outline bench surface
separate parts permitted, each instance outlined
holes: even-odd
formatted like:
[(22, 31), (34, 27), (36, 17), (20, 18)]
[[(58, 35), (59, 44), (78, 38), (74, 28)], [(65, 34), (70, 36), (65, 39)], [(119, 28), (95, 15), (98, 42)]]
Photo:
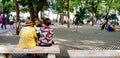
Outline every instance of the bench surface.
[(68, 50), (68, 55), (69, 53), (70, 58), (87, 58), (91, 57), (95, 58), (99, 57), (97, 58), (104, 57), (102, 58), (108, 57), (112, 58), (113, 57), (120, 58), (120, 50)]
[(60, 53), (60, 50), (58, 45), (54, 45), (47, 47), (36, 46), (36, 47), (29, 49), (21, 49), (19, 48), (15, 45), (0, 45), (0, 52), (1, 54), (6, 53), (54, 53), (52, 54)]

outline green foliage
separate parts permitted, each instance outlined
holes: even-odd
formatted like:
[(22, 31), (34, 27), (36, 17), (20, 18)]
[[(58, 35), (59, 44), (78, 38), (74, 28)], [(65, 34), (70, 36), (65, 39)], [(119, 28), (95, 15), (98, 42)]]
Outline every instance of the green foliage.
[(0, 8), (2, 8), (2, 2), (0, 2)]
[(75, 16), (76, 18), (77, 23), (82, 22), (83, 22), (83, 20), (85, 16), (86, 12), (86, 8), (81, 5), (79, 8), (79, 11), (77, 11)]
[(53, 5), (54, 14), (55, 13), (61, 13), (62, 11), (62, 4), (63, 4), (61, 0), (57, 0)]
[(24, 7), (19, 10), (24, 13), (24, 12), (28, 12), (30, 10), (26, 7)]
[(6, 2), (5, 5), (6, 11), (11, 12), (11, 11), (15, 11), (15, 6), (14, 2), (10, 1)]
[[(32, 4), (30, 5), (33, 5), (33, 8), (35, 12), (38, 12), (43, 9), (45, 10), (49, 8), (48, 7), (44, 5), (47, 5), (47, 1), (45, 0), (31, 0)], [(20, 5), (22, 5), (24, 7), (28, 7), (29, 5), (29, 0), (21, 0), (19, 1)], [(45, 6), (45, 7), (44, 8), (44, 6)]]
[(23, 6), (23, 7), (28, 6), (28, 0), (20, 0), (19, 3), (19, 4)]
[[(3, 8), (4, 12), (3, 10), (3, 13), (7, 13), (8, 15), (11, 11), (15, 11), (15, 5), (13, 1), (7, 0), (3, 0), (0, 2), (0, 6), (1, 10)], [(2, 4), (1, 5), (1, 3), (2, 3)]]

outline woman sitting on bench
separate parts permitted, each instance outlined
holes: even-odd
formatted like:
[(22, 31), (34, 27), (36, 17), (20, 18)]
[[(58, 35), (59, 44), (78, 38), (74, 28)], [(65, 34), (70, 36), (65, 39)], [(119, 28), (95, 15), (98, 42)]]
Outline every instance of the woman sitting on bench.
[(52, 46), (50, 45), (54, 44), (53, 39), (52, 41), (53, 33), (53, 28), (50, 27), (51, 23), (51, 20), (49, 18), (45, 18), (43, 22), (43, 23), (40, 28), (41, 32), (40, 37), (38, 39), (38, 45), (41, 46)]
[(20, 48), (26, 49), (29, 48), (33, 48), (37, 45), (36, 44), (35, 38), (37, 37), (35, 29), (33, 26), (34, 26), (33, 22), (29, 19), (27, 20), (26, 21), (25, 27), (23, 27), (20, 31), (19, 35), (20, 37), (19, 42), (17, 46)]

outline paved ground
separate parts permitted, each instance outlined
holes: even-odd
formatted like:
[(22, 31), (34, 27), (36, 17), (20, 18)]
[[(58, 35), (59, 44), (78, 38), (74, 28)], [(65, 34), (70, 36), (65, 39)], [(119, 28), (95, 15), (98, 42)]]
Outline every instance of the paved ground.
[[(76, 26), (72, 25), (71, 28), (66, 28), (66, 25), (64, 25), (54, 24), (53, 29), (54, 27), (54, 33), (55, 31), (54, 38), (55, 42), (58, 43), (59, 47), (60, 46), (61, 53), (57, 55), (57, 58), (69, 58), (68, 53), (67, 55), (67, 50), (72, 49), (87, 50), (97, 50), (101, 49), (99, 50), (104, 49), (114, 50), (118, 49), (116, 50), (120, 49), (120, 32), (108, 32), (104, 30), (105, 31), (100, 30), (100, 27), (96, 26), (92, 27), (92, 26), (85, 25), (83, 26), (79, 26), (79, 29), (78, 27), (77, 32), (73, 32), (76, 30)], [(11, 31), (7, 30), (10, 32), (6, 32), (1, 33), (0, 36), (0, 43), (4, 43), (8, 42), (6, 43), (17, 44), (19, 39), (19, 37), (18, 36), (10, 35), (3, 35), (3, 33), (5, 34), (8, 33), (6, 34), (10, 33), (9, 34), (16, 32), (15, 31), (13, 28)], [(13, 54), (13, 58), (26, 58), (26, 57), (24, 54)], [(41, 58), (47, 58), (43, 56), (42, 56)], [(28, 58), (29, 58), (31, 57), (27, 57)]]
[(111, 50), (116, 49), (120, 49), (120, 32), (108, 32), (104, 30), (105, 31), (101, 31), (100, 28), (101, 27), (96, 26), (92, 27), (92, 26), (85, 25), (87, 26), (80, 26), (77, 31), (79, 32), (74, 32), (76, 29), (76, 27), (71, 26), (71, 28), (67, 29), (69, 28), (63, 27), (59, 28), (55, 28), (55, 40), (59, 43), (62, 53), (60, 54), (61, 58), (63, 56), (66, 58), (67, 56), (63, 54), (67, 54), (67, 50), (72, 49), (88, 50), (93, 50), (104, 49)]

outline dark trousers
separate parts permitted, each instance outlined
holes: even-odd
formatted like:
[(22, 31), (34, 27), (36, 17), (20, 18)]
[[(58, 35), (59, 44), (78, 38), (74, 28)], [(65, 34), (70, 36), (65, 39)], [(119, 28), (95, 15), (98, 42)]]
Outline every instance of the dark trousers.
[(6, 30), (6, 24), (4, 23), (2, 23), (1, 27), (3, 30), (3, 26)]

